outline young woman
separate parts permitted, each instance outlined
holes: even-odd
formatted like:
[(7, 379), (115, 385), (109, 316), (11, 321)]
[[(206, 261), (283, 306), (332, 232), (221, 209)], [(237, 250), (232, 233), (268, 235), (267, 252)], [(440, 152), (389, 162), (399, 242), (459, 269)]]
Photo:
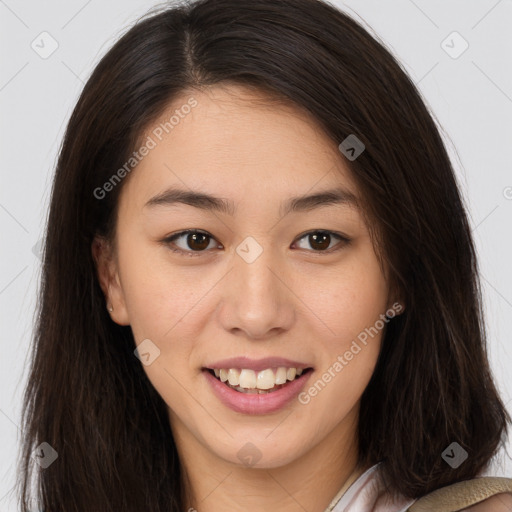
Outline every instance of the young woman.
[[(505, 439), (510, 419), (496, 391), (488, 365), (474, 245), (452, 167), (435, 124), (413, 83), (386, 49), (344, 13), (318, 0), (204, 0), (167, 8), (144, 18), (126, 33), (103, 58), (88, 81), (69, 121), (55, 176), (47, 232), (37, 334), (25, 402), (25, 441), (20, 482), (23, 512), (32, 498), (44, 512), (73, 511), (262, 511), (402, 511), (426, 493), (482, 474)], [(511, 498), (502, 492), (479, 504), (480, 510), (497, 510)], [(30, 493), (30, 479), (36, 474), (36, 495)]]

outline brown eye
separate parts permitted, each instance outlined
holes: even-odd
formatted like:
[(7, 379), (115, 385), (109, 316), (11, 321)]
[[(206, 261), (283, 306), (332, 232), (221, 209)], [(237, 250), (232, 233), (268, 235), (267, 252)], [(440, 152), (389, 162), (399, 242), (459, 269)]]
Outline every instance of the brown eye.
[[(314, 252), (324, 252), (328, 251), (332, 248), (331, 243), (335, 238), (342, 242), (337, 244), (342, 246), (349, 242), (349, 239), (340, 235), (338, 235), (329, 231), (314, 231), (303, 236), (298, 240), (306, 240)], [(308, 248), (306, 247), (299, 247), (302, 248)]]
[(189, 233), (186, 238), (186, 243), (191, 249), (200, 251), (206, 249), (209, 244), (209, 236), (202, 233)]
[[(192, 253), (199, 253), (204, 252), (209, 248), (210, 244), (214, 240), (211, 235), (195, 230), (188, 230), (176, 234), (164, 240), (164, 242), (169, 245), (172, 250), (176, 252), (187, 253), (190, 255), (195, 255)], [(210, 248), (217, 246), (215, 243)]]
[(316, 250), (324, 250), (328, 248), (330, 244), (331, 239), (330, 235), (325, 233), (319, 234), (310, 234), (309, 239), (311, 246)]
[[(186, 230), (175, 234), (167, 238), (163, 241), (172, 251), (190, 256), (199, 256), (203, 253), (209, 252), (208, 249), (217, 248), (223, 248), (212, 236), (207, 233), (196, 230)], [(306, 234), (299, 238), (299, 244), (303, 239), (309, 243), (312, 252), (321, 253), (321, 252), (330, 253), (340, 249), (350, 243), (350, 239), (344, 236), (329, 231), (317, 230)], [(339, 244), (334, 244), (334, 249), (332, 243), (335, 239), (339, 240)], [(302, 249), (309, 249), (306, 247), (298, 246)]]

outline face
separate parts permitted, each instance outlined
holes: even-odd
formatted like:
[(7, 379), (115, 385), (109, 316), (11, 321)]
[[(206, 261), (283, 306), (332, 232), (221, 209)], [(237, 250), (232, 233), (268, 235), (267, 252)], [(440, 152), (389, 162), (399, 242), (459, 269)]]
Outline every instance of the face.
[[(213, 463), (217, 460), (241, 465), (250, 458), (254, 467), (276, 467), (290, 463), (323, 443), (336, 444), (336, 434), (348, 435), (356, 430), (359, 400), (374, 370), (385, 325), (384, 315), (395, 303), (356, 200), (360, 195), (336, 145), (320, 129), (313, 119), (297, 108), (263, 104), (264, 97), (239, 87), (228, 86), (180, 97), (142, 137), (149, 149), (123, 184), (119, 205), (115, 252), (109, 256), (104, 245), (95, 244), (101, 284), (113, 307), (112, 320), (122, 325), (130, 325), (137, 345), (141, 345), (145, 373), (169, 408), (169, 418), (178, 447), (197, 445)], [(233, 388), (211, 374), (226, 369)], [(252, 386), (273, 387), (277, 378), (279, 389), (260, 393)], [(238, 370), (244, 370), (238, 385), (251, 392), (236, 391)], [(208, 195), (218, 199), (194, 198), (192, 193)], [(164, 124), (177, 112), (172, 129)], [(298, 379), (292, 368), (303, 370)]]

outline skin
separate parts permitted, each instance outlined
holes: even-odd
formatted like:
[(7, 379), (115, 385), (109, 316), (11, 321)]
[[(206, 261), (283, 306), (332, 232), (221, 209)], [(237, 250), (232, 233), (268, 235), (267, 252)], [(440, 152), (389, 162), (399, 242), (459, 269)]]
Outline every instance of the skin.
[[(338, 149), (309, 115), (294, 107), (265, 104), (265, 96), (234, 85), (190, 93), (175, 100), (156, 125), (193, 97), (199, 102), (143, 160), (124, 182), (119, 205), (115, 249), (98, 237), (93, 245), (99, 278), (116, 323), (131, 326), (137, 344), (148, 338), (160, 349), (160, 354), (144, 371), (169, 408), (169, 419), (185, 476), (186, 504), (200, 512), (225, 511), (260, 511), (270, 507), (286, 512), (322, 512), (356, 467), (359, 400), (373, 372), (380, 348), (382, 329), (306, 406), (297, 400), (275, 413), (256, 416), (244, 415), (227, 408), (213, 394), (201, 370), (211, 361), (242, 355), (257, 359), (268, 356), (279, 356), (301, 361), (314, 368), (306, 389), (322, 376), (365, 328), (370, 328), (399, 298), (390, 296), (386, 270), (380, 266), (360, 209), (348, 204), (332, 204), (308, 211), (279, 215), (280, 204), (290, 198), (340, 186), (359, 197), (359, 192)], [(173, 185), (231, 199), (237, 208), (235, 216), (179, 204), (144, 207), (148, 200)], [(171, 252), (172, 243), (161, 242), (170, 235), (193, 227), (212, 235), (207, 249), (193, 257)], [(352, 239), (348, 245), (333, 236), (329, 246), (340, 250), (323, 253), (306, 234), (321, 229), (343, 234)], [(250, 265), (236, 253), (236, 247), (249, 235), (264, 249), (261, 255)], [(249, 439), (262, 456), (254, 466), (246, 466), (236, 455)], [(185, 235), (173, 244), (194, 253)]]

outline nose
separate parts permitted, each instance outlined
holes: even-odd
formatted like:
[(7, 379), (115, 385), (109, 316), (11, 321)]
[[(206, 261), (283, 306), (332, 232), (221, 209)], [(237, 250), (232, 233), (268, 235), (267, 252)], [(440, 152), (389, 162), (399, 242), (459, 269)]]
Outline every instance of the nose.
[(264, 249), (255, 260), (245, 259), (242, 252), (234, 256), (234, 266), (223, 281), (223, 287), (221, 295), (221, 302), (217, 310), (219, 320), (223, 329), (233, 334), (256, 340), (264, 340), (285, 332), (291, 328), (295, 319), (297, 297), (287, 282), (287, 274), (285, 270), (285, 262), (278, 261), (276, 255), (269, 249)]

